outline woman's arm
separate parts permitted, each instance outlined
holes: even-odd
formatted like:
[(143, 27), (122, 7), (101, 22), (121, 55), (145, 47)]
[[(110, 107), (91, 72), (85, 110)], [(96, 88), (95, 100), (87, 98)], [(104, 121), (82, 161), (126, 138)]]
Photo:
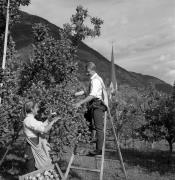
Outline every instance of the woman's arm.
[(47, 133), (52, 127), (54, 123), (60, 119), (60, 117), (55, 117), (50, 123), (47, 119), (44, 123), (35, 119), (31, 119), (25, 122), (24, 123), (26, 127), (36, 132), (43, 133)]
[[(60, 116), (56, 117), (50, 122), (49, 121), (46, 127), (45, 125), (45, 128), (44, 132), (46, 133), (52, 128), (53, 124), (59, 120), (60, 119), (62, 118), (58, 117)], [(47, 119), (46, 121), (48, 121)]]
[[(48, 116), (47, 120), (44, 121), (44, 125), (46, 126), (50, 123), (48, 122), (51, 121), (51, 119), (56, 117), (57, 113), (56, 112), (52, 112), (51, 110), (49, 117)], [(53, 118), (53, 116), (54, 116), (54, 117)]]

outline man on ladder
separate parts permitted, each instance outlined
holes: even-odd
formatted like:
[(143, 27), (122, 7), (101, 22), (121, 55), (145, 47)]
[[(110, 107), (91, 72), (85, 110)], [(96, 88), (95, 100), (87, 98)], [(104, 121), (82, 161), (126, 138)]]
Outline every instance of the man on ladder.
[[(107, 101), (105, 104), (104, 98), (105, 96), (103, 92), (104, 92), (105, 87), (104, 83), (102, 79), (96, 72), (96, 66), (93, 62), (89, 62), (86, 67), (87, 74), (90, 78), (90, 91), (88, 96), (84, 99), (80, 101), (73, 105), (77, 108), (81, 106), (83, 104), (88, 103), (88, 108), (89, 108), (91, 113), (90, 114), (92, 119), (93, 119), (95, 127), (97, 140), (96, 145), (96, 149), (93, 151), (89, 152), (89, 155), (93, 156), (98, 155), (102, 155), (102, 150), (104, 139), (104, 116), (108, 106)], [(75, 94), (77, 95), (82, 95), (85, 93), (82, 91), (77, 93)]]
[[(108, 111), (109, 116), (112, 126), (112, 128), (115, 139), (120, 161), (125, 178), (127, 179), (127, 176), (120, 149), (118, 141), (113, 122), (108, 105), (108, 97), (106, 89), (104, 83), (102, 79), (96, 72), (96, 67), (94, 63), (93, 62), (89, 62), (86, 67), (87, 73), (90, 77), (91, 83), (90, 92), (88, 96), (84, 99), (73, 105), (77, 108), (81, 106), (82, 104), (89, 103), (89, 105), (91, 109), (91, 114), (94, 121), (96, 132), (97, 130), (97, 137), (96, 150), (89, 152), (89, 155), (94, 155), (92, 156), (98, 155), (102, 155), (101, 164), (100, 176), (100, 180), (103, 180), (104, 160), (105, 161), (104, 157), (105, 151), (106, 131), (107, 113)], [(76, 96), (85, 94), (84, 93), (84, 91), (80, 91), (75, 94)], [(70, 164), (74, 161), (72, 160)]]

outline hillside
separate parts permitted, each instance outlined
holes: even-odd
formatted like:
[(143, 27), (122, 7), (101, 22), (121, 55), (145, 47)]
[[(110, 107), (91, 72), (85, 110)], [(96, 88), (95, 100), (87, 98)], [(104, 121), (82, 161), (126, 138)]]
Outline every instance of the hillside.
[[(12, 30), (12, 34), (13, 38), (16, 43), (16, 47), (22, 60), (25, 60), (30, 54), (32, 46), (31, 45), (33, 41), (32, 29), (32, 25), (35, 23), (39, 23), (40, 22), (45, 24), (50, 28), (50, 32), (53, 37), (57, 39), (59, 38), (59, 29), (60, 28), (55, 25), (40, 17), (28, 14), (29, 13), (21, 12), (21, 22), (15, 25)], [(127, 84), (128, 85), (134, 87), (147, 87), (150, 82), (155, 85), (156, 88), (160, 91), (166, 92), (168, 93), (170, 92), (172, 87), (168, 84), (161, 80), (152, 76), (144, 75), (138, 73), (132, 72), (130, 72), (117, 65), (115, 65), (116, 71), (116, 77), (119, 85)], [(97, 65), (98, 72), (99, 72), (104, 79), (107, 84), (109, 84), (110, 76), (110, 62), (106, 58), (96, 51), (89, 47), (85, 44), (81, 43), (78, 50), (78, 60), (80, 68), (79, 69), (81, 75), (80, 78), (81, 80), (85, 80), (84, 67), (85, 63), (88, 61), (94, 61)]]

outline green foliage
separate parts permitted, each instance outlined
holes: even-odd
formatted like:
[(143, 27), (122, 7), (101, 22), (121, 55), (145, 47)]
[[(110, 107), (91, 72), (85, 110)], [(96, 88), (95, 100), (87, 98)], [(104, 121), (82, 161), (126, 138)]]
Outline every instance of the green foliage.
[(174, 82), (172, 92), (172, 98), (175, 103), (175, 80)]
[[(85, 38), (89, 36), (90, 37), (100, 36), (100, 32), (101, 26), (103, 23), (104, 22), (100, 19), (96, 17), (90, 17), (92, 16), (88, 15), (88, 11), (81, 6), (78, 6), (76, 9), (76, 14), (74, 15), (72, 15), (71, 22), (63, 25), (65, 31), (67, 35), (73, 37), (71, 38), (74, 45), (78, 45), (80, 41), (85, 39)], [(93, 29), (88, 27), (86, 24), (87, 18), (90, 18), (90, 23), (92, 24), (93, 28)]]
[[(10, 14), (9, 19), (10, 19), (9, 24), (9, 28), (10, 30), (12, 26), (17, 22), (19, 22), (19, 17), (20, 19), (19, 12), (19, 7), (21, 6), (25, 6), (30, 4), (30, 0), (10, 0), (10, 4), (9, 13)], [(4, 56), (3, 55), (4, 38), (6, 21), (7, 9), (7, 2), (9, 1), (5, 0), (0, 0), (0, 57)], [(12, 36), (10, 34), (10, 32), (8, 36)]]
[[(19, 7), (22, 6), (28, 6), (30, 4), (30, 0), (10, 0), (10, 5), (9, 9), (10, 17), (10, 25), (12, 25), (18, 21), (19, 21)], [(7, 7), (8, 0), (0, 0), (0, 12), (1, 16), (3, 19), (3, 24), (5, 24), (6, 15)]]
[(140, 96), (136, 90), (136, 89), (130, 87), (124, 86), (120, 86), (120, 89), (115, 96), (114, 95), (112, 99), (110, 102), (110, 106), (111, 114), (113, 118), (117, 134), (118, 133), (118, 138), (123, 138), (127, 139), (130, 138), (136, 138), (137, 134), (137, 132), (136, 130), (142, 125), (143, 121), (143, 116), (141, 110), (139, 106), (141, 100)]
[(60, 117), (61, 115), (61, 120), (54, 125), (49, 135), (49, 140), (51, 144), (53, 150), (58, 153), (58, 152), (62, 152), (64, 146), (70, 145), (70, 146), (74, 147), (75, 144), (79, 141), (87, 141), (89, 137), (88, 136), (88, 127), (83, 115), (85, 108), (79, 109), (79, 111), (76, 110), (72, 108), (73, 98), (74, 98), (69, 85), (65, 85), (62, 83), (58, 84), (54, 84), (48, 87), (41, 81), (34, 84), (26, 91), (25, 90), (24, 97), (26, 97), (31, 98), (40, 103), (40, 106), (41, 110), (38, 119), (42, 120), (46, 120), (47, 117), (50, 116), (50, 112), (56, 112)]
[(21, 92), (25, 91), (24, 90), (29, 88), (32, 84), (32, 83), (36, 83), (39, 81), (43, 81), (46, 86), (49, 86), (55, 84), (60, 83), (64, 81), (65, 83), (68, 81), (74, 81), (74, 78), (77, 67), (76, 63), (74, 61), (76, 55), (75, 54), (75, 49), (72, 45), (70, 39), (65, 39), (63, 35), (61, 40), (56, 40), (49, 36), (48, 28), (44, 26), (41, 24), (37, 24), (33, 27), (34, 31), (34, 35), (35, 43), (33, 46), (33, 56), (28, 63), (24, 64), (24, 67), (21, 74), (22, 74), (21, 81)]
[[(87, 123), (84, 118), (85, 107), (83, 107), (77, 111), (71, 106), (74, 101), (74, 94), (80, 85), (80, 84), (77, 78), (77, 71), (78, 67), (76, 61), (77, 44), (88, 36), (96, 37), (100, 35), (100, 26), (103, 22), (96, 18), (91, 19), (94, 29), (89, 28), (84, 26), (84, 19), (85, 21), (87, 11), (81, 7), (77, 7), (76, 11), (75, 18), (71, 20), (72, 25), (64, 25), (64, 28), (60, 32), (60, 39), (56, 40), (50, 36), (49, 29), (41, 24), (35, 24), (33, 27), (34, 37), (33, 52), (30, 61), (25, 64), (21, 67), (15, 55), (15, 46), (9, 34), (8, 41), (7, 66), (5, 71), (3, 72), (1, 77), (3, 85), (1, 91), (2, 103), (0, 107), (0, 145), (4, 147), (13, 142), (17, 138), (19, 131), (22, 126), (23, 117), (22, 110), (23, 102), (27, 99), (31, 98), (40, 103), (41, 109), (38, 118), (42, 120), (45, 120), (51, 112), (57, 112), (62, 118), (52, 129), (49, 135), (49, 140), (51, 143), (53, 151), (58, 152), (62, 151), (63, 147), (66, 145), (74, 146), (79, 141), (88, 141), (88, 135), (89, 135)], [(28, 0), (21, 0), (17, 1), (11, 0), (10, 7), (10, 27), (19, 20), (18, 14), (20, 5), (27, 5), (31, 2)], [(7, 1), (1, 1), (0, 14), (2, 18), (2, 30), (0, 37), (1, 44), (3, 46), (5, 25)], [(0, 56), (2, 57), (2, 46)]]
[[(1, 85), (0, 94), (2, 99), (0, 107), (0, 113), (1, 111), (0, 118), (0, 147), (7, 147), (7, 145), (12, 143), (17, 136), (20, 126), (21, 128), (20, 117), (20, 113), (22, 105), (21, 100), (21, 98), (17, 95), (18, 87), (18, 78), (19, 72), (17, 60), (15, 56), (15, 45), (9, 33), (8, 38), (6, 65), (6, 68), (3, 72), (1, 68), (0, 70), (1, 74), (0, 73), (1, 79)], [(7, 0), (6, 1), (2, 0), (0, 0), (0, 58), (2, 61), (3, 52), (5, 28), (6, 20), (7, 4)], [(10, 6), (9, 10), (10, 14), (10, 20), (9, 24), (10, 28), (19, 18), (18, 14), (20, 5), (27, 5), (29, 4), (29, 0), (25, 1), (21, 0), (11, 0), (10, 2)]]
[(143, 109), (145, 119), (145, 123), (139, 130), (139, 132), (142, 138), (148, 141), (158, 141), (162, 139), (163, 139), (167, 140), (170, 146), (170, 151), (172, 151), (172, 145), (175, 141), (175, 107), (174, 109), (175, 104), (173, 96), (173, 93), (169, 96), (158, 92), (152, 87), (145, 92), (143, 96), (145, 100), (144, 102)]
[[(60, 39), (56, 40), (50, 36), (48, 27), (41, 24), (35, 24), (33, 27), (34, 35), (33, 54), (29, 62), (25, 63), (21, 72), (20, 81), (20, 88), (19, 93), (21, 96), (31, 98), (39, 102), (41, 106), (41, 111), (38, 118), (45, 120), (48, 115), (50, 115), (50, 112), (55, 112), (61, 116), (61, 120), (53, 127), (49, 135), (49, 140), (51, 144), (53, 151), (57, 153), (62, 151), (65, 145), (75, 146), (79, 141), (88, 141), (89, 138), (88, 125), (84, 118), (85, 106), (78, 110), (75, 109), (71, 106), (74, 102), (74, 94), (78, 89), (81, 85), (77, 78), (77, 72), (78, 68), (76, 60), (76, 55), (78, 42), (82, 40), (87, 36), (93, 36), (99, 35), (99, 30), (101, 22), (96, 19), (93, 20), (94, 26), (99, 26), (87, 34), (86, 35), (87, 29), (90, 30), (90, 28), (78, 29), (84, 27), (84, 21), (87, 16), (87, 11), (80, 7), (76, 8), (77, 13), (72, 17), (74, 17), (71, 21), (74, 28), (69, 24), (65, 25), (63, 30), (60, 30)], [(81, 20), (81, 26), (79, 23)]]
[(0, 107), (0, 147), (4, 147), (8, 144), (12, 142), (17, 137), (19, 130), (21, 127), (21, 117), (22, 101), (21, 97), (17, 94), (18, 90), (19, 71), (17, 62), (15, 56), (14, 42), (13, 42), (11, 38), (9, 38), (9, 44), (7, 52), (7, 59), (6, 68), (3, 72), (2, 81), (2, 86), (0, 91), (0, 95), (2, 99)]

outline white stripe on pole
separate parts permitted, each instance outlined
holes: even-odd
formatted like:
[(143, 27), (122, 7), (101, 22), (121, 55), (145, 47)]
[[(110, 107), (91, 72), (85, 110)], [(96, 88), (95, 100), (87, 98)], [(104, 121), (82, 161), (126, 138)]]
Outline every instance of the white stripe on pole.
[(2, 67), (3, 71), (5, 68), (6, 59), (7, 49), (7, 45), (8, 35), (9, 21), (9, 14), (10, 0), (8, 0), (7, 8), (6, 23), (5, 35), (4, 46), (3, 56)]
[[(8, 34), (9, 20), (9, 14), (10, 0), (8, 0), (7, 8), (6, 19), (5, 35), (4, 42), (3, 58), (2, 64), (2, 68), (4, 71), (5, 67), (6, 59), (7, 50), (7, 46)], [(0, 83), (0, 88), (2, 88), (3, 84), (4, 83)], [(1, 96), (0, 99), (0, 103), (1, 105), (2, 98)]]

